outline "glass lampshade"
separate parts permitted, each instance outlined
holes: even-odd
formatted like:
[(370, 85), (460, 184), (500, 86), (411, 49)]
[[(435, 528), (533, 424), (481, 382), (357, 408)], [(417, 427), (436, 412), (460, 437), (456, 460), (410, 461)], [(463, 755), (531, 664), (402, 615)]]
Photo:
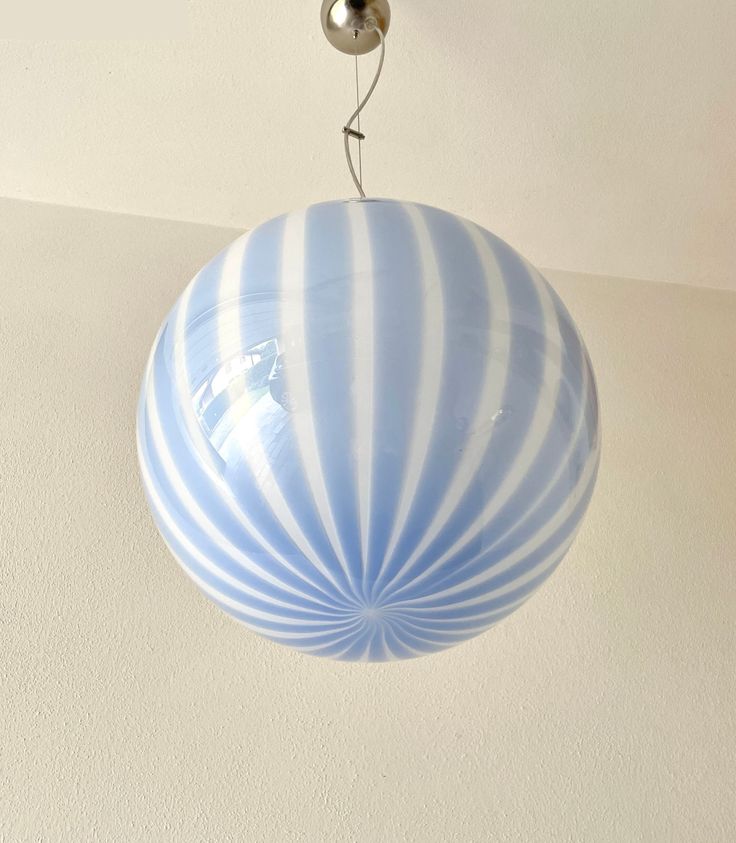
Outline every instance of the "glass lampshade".
[(158, 527), (174, 556), (206, 595), (249, 628), (273, 640), (313, 654), (351, 660), (402, 659), (440, 650), (479, 634), (522, 605), (555, 569), (571, 544), (592, 494), (599, 460), (598, 406), (593, 372), (580, 335), (565, 307), (540, 274), (503, 241), (476, 225), (439, 209), (408, 203), (374, 199), (327, 202), (271, 220), (238, 239), (200, 271), (176, 303), (156, 338), (143, 382), (138, 421), (138, 446), (144, 486)]

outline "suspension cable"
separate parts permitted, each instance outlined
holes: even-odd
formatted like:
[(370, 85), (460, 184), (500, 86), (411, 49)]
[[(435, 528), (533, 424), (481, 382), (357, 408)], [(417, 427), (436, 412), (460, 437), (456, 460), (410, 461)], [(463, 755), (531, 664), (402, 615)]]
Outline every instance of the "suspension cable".
[(380, 77), (383, 65), (385, 53), (385, 45), (384, 34), (373, 18), (366, 21), (366, 29), (373, 30), (378, 34), (380, 42), (380, 57), (374, 78), (365, 96), (352, 114), (343, 128), (345, 154), (348, 167), (355, 186), (361, 198), (365, 198), (365, 193), (362, 184), (362, 159), (360, 179), (357, 175), (353, 164), (349, 142), (351, 137), (356, 139), (360, 142), (366, 138), (361, 131), (352, 129), (352, 124), (359, 115), (372, 95)]

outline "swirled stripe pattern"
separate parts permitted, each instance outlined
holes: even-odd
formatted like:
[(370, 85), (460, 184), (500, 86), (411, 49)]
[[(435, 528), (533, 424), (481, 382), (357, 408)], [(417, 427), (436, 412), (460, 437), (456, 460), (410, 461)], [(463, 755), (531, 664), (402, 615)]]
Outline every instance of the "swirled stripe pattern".
[(143, 379), (138, 417), (138, 450), (144, 488), (159, 531), (181, 566), (207, 596), (248, 628), (275, 641), (315, 655), (348, 660), (400, 660), (441, 650), (481, 633), (520, 606), (555, 569), (571, 545), (594, 489), (600, 450), (598, 405), (592, 368), (579, 332), (561, 301), (540, 274), (503, 241), (473, 223), (434, 208), (386, 200), (326, 202), (271, 220), (239, 238), (197, 274), (166, 318), (155, 341)]

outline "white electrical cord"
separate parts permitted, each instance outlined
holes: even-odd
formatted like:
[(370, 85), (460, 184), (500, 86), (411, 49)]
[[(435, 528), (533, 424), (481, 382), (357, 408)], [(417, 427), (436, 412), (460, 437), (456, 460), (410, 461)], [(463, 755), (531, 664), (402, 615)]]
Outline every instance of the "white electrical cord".
[(364, 136), (352, 129), (352, 123), (358, 117), (374, 91), (381, 74), (385, 52), (384, 34), (374, 20), (367, 20), (365, 29), (375, 30), (380, 40), (380, 56), (375, 76), (365, 96), (348, 120), (343, 129), (345, 154), (350, 173), (361, 198), (365, 198), (365, 193), (362, 186), (362, 171), (360, 179), (356, 174), (352, 159), (349, 141), (351, 137), (356, 137), (360, 143)]

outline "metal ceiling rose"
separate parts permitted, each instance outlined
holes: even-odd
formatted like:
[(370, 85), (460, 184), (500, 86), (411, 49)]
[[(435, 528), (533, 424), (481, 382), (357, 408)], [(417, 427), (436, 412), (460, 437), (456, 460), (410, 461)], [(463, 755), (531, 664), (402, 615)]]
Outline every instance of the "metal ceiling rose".
[(320, 17), (323, 30), (328, 41), (338, 50), (349, 55), (360, 55), (368, 53), (380, 45), (380, 40), (374, 28), (378, 26), (385, 36), (390, 24), (390, 8), (388, 0), (323, 0)]

